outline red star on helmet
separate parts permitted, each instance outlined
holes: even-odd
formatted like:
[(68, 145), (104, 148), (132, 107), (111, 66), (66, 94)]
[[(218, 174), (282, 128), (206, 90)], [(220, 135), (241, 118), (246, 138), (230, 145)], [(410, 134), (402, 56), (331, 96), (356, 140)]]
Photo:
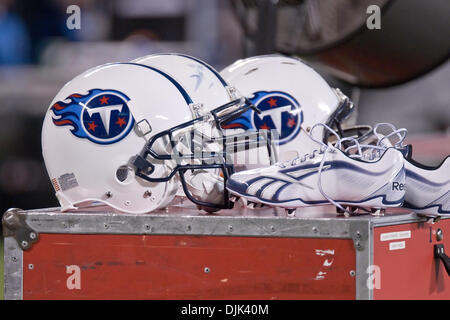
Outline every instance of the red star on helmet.
[(118, 117), (118, 120), (114, 123), (118, 124), (122, 129), (122, 126), (126, 124), (125, 118)]
[(102, 104), (107, 104), (109, 99), (109, 97), (103, 96), (100, 100), (101, 104), (104, 105)]
[(271, 107), (277, 106), (277, 101), (276, 99), (270, 98), (268, 101), (268, 103), (270, 106)]
[(260, 126), (260, 129), (267, 130), (271, 129), (270, 128), (265, 122), (264, 124)]
[(88, 130), (91, 131), (95, 132), (96, 127), (98, 127), (98, 124), (97, 126), (93, 120), (92, 122), (88, 123)]
[(296, 121), (292, 118), (289, 118), (287, 122), (287, 126), (291, 128), (295, 126), (296, 125)]

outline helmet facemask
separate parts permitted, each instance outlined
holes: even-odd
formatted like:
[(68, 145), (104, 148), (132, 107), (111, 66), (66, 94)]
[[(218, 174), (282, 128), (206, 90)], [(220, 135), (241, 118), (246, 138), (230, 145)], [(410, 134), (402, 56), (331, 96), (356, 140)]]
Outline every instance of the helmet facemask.
[[(265, 147), (272, 163), (275, 161), (275, 154), (270, 131), (245, 132), (231, 135), (226, 135), (221, 125), (226, 122), (237, 118), (250, 109), (258, 110), (247, 98), (239, 98), (201, 115), (200, 108), (196, 108), (200, 116), (194, 119), (159, 133), (150, 138), (141, 153), (134, 158), (135, 175), (149, 182), (167, 182), (177, 174), (186, 197), (198, 206), (208, 211), (213, 211), (223, 209), (231, 209), (234, 205), (229, 199), (228, 193), (225, 187), (227, 179), (235, 171), (232, 154), (240, 151)], [(171, 169), (166, 176), (156, 178), (153, 174), (155, 168), (154, 163), (162, 161), (168, 162)]]

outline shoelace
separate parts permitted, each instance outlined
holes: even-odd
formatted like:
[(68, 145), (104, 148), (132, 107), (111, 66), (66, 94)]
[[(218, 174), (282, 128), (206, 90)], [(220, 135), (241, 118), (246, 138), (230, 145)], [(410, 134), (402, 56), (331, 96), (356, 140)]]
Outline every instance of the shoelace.
[(341, 138), (335, 131), (328, 126), (324, 124), (319, 123), (314, 125), (310, 131), (309, 135), (312, 140), (316, 142), (320, 145), (320, 149), (315, 149), (310, 153), (305, 153), (304, 155), (298, 156), (290, 160), (283, 162), (274, 164), (282, 168), (284, 168), (297, 165), (306, 161), (314, 159), (318, 155), (322, 155), (328, 150), (330, 146), (333, 147), (332, 144), (328, 145), (319, 140), (315, 139), (312, 134), (313, 130), (318, 126), (322, 126), (331, 133), (336, 136), (337, 140), (336, 140), (340, 147), (340, 142)]
[[(351, 156), (353, 158), (362, 158), (362, 150), (360, 145), (358, 141), (354, 138), (350, 137), (346, 137), (342, 138), (332, 129), (328, 126), (322, 123), (318, 123), (311, 128), (310, 135), (311, 139), (325, 147), (324, 154), (320, 163), (318, 174), (318, 187), (320, 192), (324, 198), (333, 205), (338, 208), (350, 214), (352, 213), (327, 195), (323, 189), (322, 184), (322, 175), (324, 163), (326, 162), (326, 157), (327, 153), (334, 153), (338, 150), (340, 150), (343, 145), (343, 142), (349, 141), (354, 143), (353, 147), (357, 147), (358, 153)], [(326, 144), (322, 141), (315, 139), (312, 134), (315, 128), (320, 126), (335, 136), (337, 139), (334, 145), (330, 143)]]
[[(346, 148), (343, 152), (348, 154), (351, 150), (357, 148), (358, 152), (356, 155), (349, 155), (349, 157), (354, 157), (359, 158), (365, 160), (372, 160), (380, 158), (382, 153), (389, 147), (393, 146), (397, 149), (401, 149), (405, 147), (404, 143), (407, 133), (407, 128), (402, 128), (398, 129), (393, 125), (389, 123), (379, 123), (375, 125), (373, 130), (374, 134), (378, 140), (376, 145), (365, 144), (361, 144), (354, 140), (355, 144)], [(335, 205), (335, 206), (350, 214), (352, 213), (342, 207), (342, 206), (328, 198), (323, 192), (322, 194), (327, 200)], [(385, 126), (392, 130), (392, 132), (386, 135), (379, 133), (379, 128)], [(392, 144), (389, 139), (394, 136), (397, 136), (398, 140), (396, 143)], [(366, 154), (367, 153), (362, 150), (369, 151), (369, 159), (367, 159)], [(387, 139), (388, 143), (384, 142)]]
[[(402, 128), (398, 129), (393, 125), (389, 123), (377, 123), (379, 124), (375, 125), (374, 130), (373, 130), (375, 135), (378, 139), (378, 141), (377, 145), (382, 145), (383, 140), (388, 139), (389, 141), (389, 138), (395, 135), (398, 137), (398, 141), (393, 145), (394, 147), (399, 148), (404, 147), (403, 143), (405, 139), (407, 134), (407, 130), (406, 128)], [(383, 134), (378, 133), (378, 129), (382, 126), (386, 126), (389, 127), (392, 131), (392, 132), (386, 135), (381, 135)]]
[[(379, 158), (384, 151), (389, 147), (393, 147), (397, 149), (401, 149), (405, 148), (404, 141), (406, 137), (407, 133), (407, 129), (403, 128), (398, 129), (393, 125), (389, 123), (379, 123), (374, 126), (373, 132), (378, 141), (376, 145), (360, 144), (361, 149), (358, 151), (364, 156), (360, 158), (364, 160), (372, 161)], [(385, 135), (378, 132), (381, 127), (388, 127), (392, 132)], [(391, 143), (390, 138), (397, 135), (398, 140), (393, 144)], [(351, 149), (355, 149), (355, 145), (353, 145), (344, 150), (345, 153), (349, 153)], [(370, 151), (368, 154), (366, 150)]]

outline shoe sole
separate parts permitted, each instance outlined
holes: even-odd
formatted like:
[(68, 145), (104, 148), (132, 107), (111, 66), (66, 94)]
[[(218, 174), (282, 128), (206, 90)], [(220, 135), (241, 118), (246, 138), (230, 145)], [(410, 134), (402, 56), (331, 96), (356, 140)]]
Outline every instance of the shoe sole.
[[(305, 203), (299, 199), (287, 201), (279, 202), (272, 202), (263, 200), (257, 197), (245, 194), (241, 194), (237, 192), (227, 189), (232, 194), (246, 199), (249, 201), (257, 203), (261, 203), (265, 205), (287, 209), (294, 209), (302, 207), (320, 206), (332, 204), (330, 202), (326, 201), (313, 204)], [(388, 203), (382, 202), (386, 195), (379, 195), (371, 199), (360, 201), (335, 201), (339, 204), (343, 206), (355, 206), (380, 209), (394, 207), (400, 207), (403, 203), (403, 199), (398, 202)]]
[[(441, 217), (446, 216), (450, 216), (450, 211), (445, 211), (441, 210), (441, 206), (439, 205), (437, 205), (432, 207), (426, 208), (413, 208), (406, 206), (403, 207), (405, 208), (421, 215), (430, 216)], [(439, 211), (443, 211), (444, 212), (439, 212)]]

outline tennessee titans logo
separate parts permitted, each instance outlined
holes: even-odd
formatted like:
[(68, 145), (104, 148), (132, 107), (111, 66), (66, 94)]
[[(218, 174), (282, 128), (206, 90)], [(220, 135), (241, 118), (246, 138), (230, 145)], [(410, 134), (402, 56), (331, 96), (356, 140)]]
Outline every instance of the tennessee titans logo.
[(85, 95), (75, 93), (66, 98), (65, 100), (54, 103), (51, 109), (56, 117), (53, 117), (53, 123), (57, 126), (72, 126), (71, 133), (78, 138), (84, 138), (98, 144), (111, 144), (119, 141), (128, 135), (133, 125), (134, 121), (127, 104), (129, 98), (121, 92), (114, 90), (110, 90), (92, 89)]
[(293, 97), (286, 93), (277, 91), (270, 92), (260, 91), (255, 93), (250, 100), (262, 113), (259, 114), (250, 109), (240, 117), (222, 125), (223, 129), (241, 128), (247, 130), (257, 130), (261, 129), (270, 130), (276, 130), (278, 134), (278, 143), (281, 145), (287, 143), (297, 136), (300, 130), (300, 126), (303, 121), (303, 114), (299, 103)]

